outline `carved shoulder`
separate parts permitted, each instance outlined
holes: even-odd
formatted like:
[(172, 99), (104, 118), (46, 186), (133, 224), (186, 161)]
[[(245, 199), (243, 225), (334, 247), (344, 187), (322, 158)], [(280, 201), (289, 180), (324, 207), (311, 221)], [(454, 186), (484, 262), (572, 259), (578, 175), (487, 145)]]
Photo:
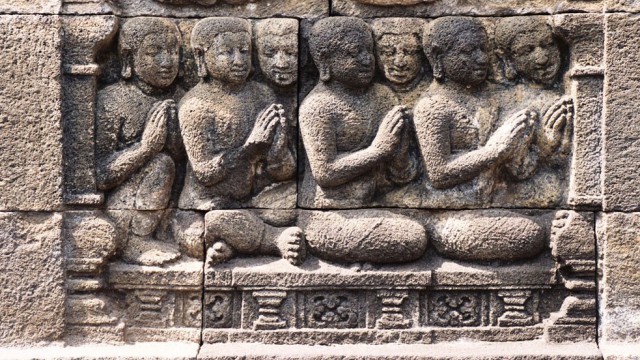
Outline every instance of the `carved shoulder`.
[(419, 100), (414, 109), (414, 121), (416, 125), (425, 124), (433, 125), (436, 123), (441, 123), (447, 120), (450, 116), (453, 104), (449, 101), (438, 96), (425, 96)]

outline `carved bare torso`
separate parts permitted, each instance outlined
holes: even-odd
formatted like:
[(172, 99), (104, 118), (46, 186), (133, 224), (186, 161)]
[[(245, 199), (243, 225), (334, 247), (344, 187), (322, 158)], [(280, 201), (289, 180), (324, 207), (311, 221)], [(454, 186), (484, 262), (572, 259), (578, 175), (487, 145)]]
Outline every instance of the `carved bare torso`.
[(181, 207), (206, 210), (227, 206), (232, 202), (241, 200), (249, 196), (253, 190), (255, 170), (255, 162), (241, 155), (239, 149), (244, 143), (249, 135), (260, 112), (275, 101), (273, 93), (265, 86), (254, 82), (250, 82), (233, 93), (206, 83), (199, 84), (188, 93), (180, 104), (179, 109), (180, 122), (189, 161), (185, 186), (180, 199)]
[[(303, 136), (303, 141), (318, 143), (318, 147), (324, 147), (326, 151), (323, 157), (328, 156), (336, 159), (351, 154), (369, 147), (377, 132), (384, 115), (397, 103), (396, 97), (386, 86), (377, 84), (368, 89), (355, 92), (336, 91), (330, 90), (321, 84), (306, 98), (301, 107), (301, 129)], [(349, 180), (333, 186), (321, 186), (317, 184), (311, 171), (314, 166), (321, 167), (324, 160), (312, 156), (308, 159), (311, 163), (306, 172), (304, 182), (306, 186), (315, 188), (315, 199), (303, 197), (303, 203), (320, 207), (332, 206), (339, 204), (350, 206), (358, 206), (370, 201), (375, 194), (377, 181), (383, 166), (376, 166), (374, 171), (365, 171)]]

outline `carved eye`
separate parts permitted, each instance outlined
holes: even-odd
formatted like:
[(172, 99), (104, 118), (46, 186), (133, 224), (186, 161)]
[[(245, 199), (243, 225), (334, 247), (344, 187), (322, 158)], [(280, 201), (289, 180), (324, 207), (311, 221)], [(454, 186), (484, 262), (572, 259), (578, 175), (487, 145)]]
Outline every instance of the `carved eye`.
[(381, 50), (381, 54), (385, 56), (393, 56), (395, 53), (395, 49), (391, 48), (384, 48)]

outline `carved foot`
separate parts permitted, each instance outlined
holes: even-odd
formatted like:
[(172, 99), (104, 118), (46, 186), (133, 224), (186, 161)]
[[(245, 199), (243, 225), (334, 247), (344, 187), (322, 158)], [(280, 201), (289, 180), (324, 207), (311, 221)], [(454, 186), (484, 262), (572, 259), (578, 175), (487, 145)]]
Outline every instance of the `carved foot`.
[(302, 264), (306, 257), (306, 242), (303, 231), (298, 227), (290, 227), (281, 232), (277, 240), (278, 247), (283, 258), (290, 262), (293, 265), (298, 266)]
[(214, 266), (228, 261), (234, 257), (234, 250), (226, 243), (222, 241), (217, 241), (207, 250), (206, 261), (210, 266)]
[(134, 235), (132, 235), (129, 240), (127, 247), (124, 249), (123, 258), (126, 262), (135, 264), (151, 266), (159, 266), (176, 260), (180, 257), (180, 253), (176, 245), (155, 240), (150, 237), (141, 237)]

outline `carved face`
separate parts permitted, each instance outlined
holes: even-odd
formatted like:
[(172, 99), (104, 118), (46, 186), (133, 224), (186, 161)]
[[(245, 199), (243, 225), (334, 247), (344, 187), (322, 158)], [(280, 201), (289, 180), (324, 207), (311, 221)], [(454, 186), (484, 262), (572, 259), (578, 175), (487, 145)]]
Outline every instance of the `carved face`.
[(397, 35), (395, 34), (385, 34), (376, 42), (378, 64), (386, 79), (393, 83), (401, 85), (406, 84), (414, 80), (420, 72), (421, 64), (420, 51), (420, 44), (418, 38), (410, 34)]
[(296, 33), (282, 35), (269, 35), (268, 38), (258, 42), (258, 57), (260, 66), (267, 79), (279, 86), (289, 86), (295, 83), (297, 79), (298, 56), (297, 37)]
[(444, 51), (440, 59), (446, 78), (457, 83), (469, 85), (477, 85), (481, 83), (486, 79), (489, 68), (489, 58), (487, 52), (487, 38), (485, 32), (480, 32), (464, 31), (458, 35), (451, 45), (449, 49)]
[(550, 84), (554, 82), (560, 69), (561, 63), (560, 51), (558, 45), (554, 39), (551, 30), (545, 31), (540, 31), (530, 32), (516, 36), (512, 43), (511, 53), (513, 58), (512, 63), (517, 73), (524, 78), (543, 84)]
[(329, 57), (329, 66), (331, 73), (331, 78), (341, 83), (351, 86), (362, 86), (370, 84), (373, 78), (375, 67), (375, 61), (373, 53), (373, 40), (371, 34), (359, 33), (351, 33), (348, 38), (354, 40), (347, 42), (341, 43)]
[(226, 83), (235, 84), (241, 84), (245, 82), (250, 74), (251, 66), (251, 38), (249, 33), (243, 32), (231, 33), (229, 32), (220, 34), (213, 39), (212, 45), (205, 53), (205, 61), (208, 72), (211, 77)]
[(139, 48), (134, 54), (133, 63), (134, 72), (141, 80), (150, 85), (159, 88), (164, 88), (170, 86), (177, 76), (179, 69), (179, 41), (176, 35), (171, 33), (154, 33), (146, 36), (142, 42)]

